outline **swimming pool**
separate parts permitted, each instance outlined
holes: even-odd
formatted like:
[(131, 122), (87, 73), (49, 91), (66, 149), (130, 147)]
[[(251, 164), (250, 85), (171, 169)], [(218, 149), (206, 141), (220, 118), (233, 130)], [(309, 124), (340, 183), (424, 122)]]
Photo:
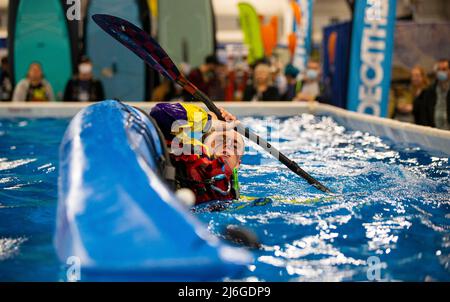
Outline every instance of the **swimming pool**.
[[(331, 198), (319, 193), (273, 160), (252, 147), (248, 148), (240, 174), (243, 195), (258, 197), (272, 197), (273, 201), (264, 205), (234, 204), (224, 211), (212, 212), (197, 209), (196, 214), (214, 234), (220, 234), (226, 225), (235, 224), (243, 225), (257, 233), (262, 243), (262, 249), (254, 252), (255, 260), (243, 280), (258, 281), (365, 281), (373, 279), (411, 281), (423, 281), (427, 280), (450, 281), (450, 233), (449, 158), (434, 155), (413, 144), (398, 143), (362, 132), (346, 129), (330, 116), (303, 115), (286, 118), (268, 117), (264, 118), (246, 117), (242, 121), (261, 134), (269, 132), (275, 146), (300, 163), (302, 167), (330, 187), (336, 194)], [(52, 281), (63, 280), (63, 275), (53, 249), (52, 240), (56, 215), (58, 147), (69, 119), (23, 119), (0, 119), (0, 281)]]

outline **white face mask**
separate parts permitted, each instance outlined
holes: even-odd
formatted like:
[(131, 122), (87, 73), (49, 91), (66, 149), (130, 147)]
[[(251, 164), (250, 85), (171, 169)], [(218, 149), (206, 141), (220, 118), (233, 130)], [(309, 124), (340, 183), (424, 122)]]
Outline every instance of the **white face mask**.
[(92, 72), (92, 68), (93, 69), (91, 64), (86, 64), (86, 63), (84, 64), (80, 64), (79, 67), (79, 73), (82, 74), (90, 74)]
[(441, 82), (446, 82), (448, 79), (448, 72), (444, 71), (438, 71), (437, 74), (437, 79)]
[(308, 69), (306, 73), (306, 77), (310, 80), (317, 80), (319, 77), (319, 72), (317, 70), (313, 69)]

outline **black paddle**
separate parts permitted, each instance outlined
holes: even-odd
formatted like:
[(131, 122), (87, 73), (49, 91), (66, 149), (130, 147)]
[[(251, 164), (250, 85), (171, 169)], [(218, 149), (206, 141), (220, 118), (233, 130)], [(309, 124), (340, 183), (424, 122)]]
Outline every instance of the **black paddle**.
[[(219, 109), (209, 98), (182, 75), (171, 59), (158, 43), (143, 30), (123, 19), (109, 15), (97, 14), (92, 17), (95, 22), (106, 32), (141, 58), (151, 67), (163, 75), (170, 80), (176, 82), (190, 94), (205, 104), (219, 119), (224, 120), (224, 119)], [(288, 158), (269, 143), (247, 128), (239, 124), (237, 127), (237, 131), (261, 147), (282, 163), (292, 171), (306, 180), (309, 184), (326, 193), (332, 193), (329, 189), (306, 172), (296, 163)]]

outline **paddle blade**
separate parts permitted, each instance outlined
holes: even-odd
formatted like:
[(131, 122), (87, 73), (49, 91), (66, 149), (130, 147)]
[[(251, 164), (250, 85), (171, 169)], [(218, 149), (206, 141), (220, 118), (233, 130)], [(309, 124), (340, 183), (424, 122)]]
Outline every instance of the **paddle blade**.
[(143, 30), (131, 23), (118, 17), (102, 14), (97, 14), (92, 16), (92, 18), (97, 25), (114, 38), (142, 59), (151, 67), (170, 80), (174, 81), (178, 81), (182, 76), (179, 70), (167, 54), (153, 38)]

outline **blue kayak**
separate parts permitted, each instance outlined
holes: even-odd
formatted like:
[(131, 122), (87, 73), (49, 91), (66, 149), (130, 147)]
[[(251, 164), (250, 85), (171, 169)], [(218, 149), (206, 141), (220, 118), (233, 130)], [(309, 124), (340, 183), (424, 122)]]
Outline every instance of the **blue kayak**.
[(81, 264), (81, 281), (221, 281), (224, 277), (239, 278), (252, 259), (250, 253), (246, 250), (230, 246), (211, 234), (176, 197), (163, 176), (168, 172), (163, 141), (155, 124), (148, 116), (135, 108), (117, 101), (105, 101), (87, 107), (75, 116), (67, 129), (60, 148), (60, 168), (57, 222), (55, 245), (58, 256), (63, 264), (77, 256)]

